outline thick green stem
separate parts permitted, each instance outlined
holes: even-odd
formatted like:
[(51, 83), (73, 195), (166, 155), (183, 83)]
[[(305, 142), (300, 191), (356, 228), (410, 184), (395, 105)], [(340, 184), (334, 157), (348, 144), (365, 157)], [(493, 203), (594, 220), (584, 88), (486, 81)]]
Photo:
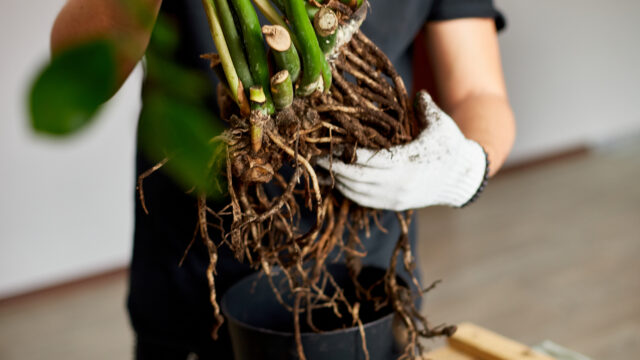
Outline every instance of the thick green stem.
[(332, 34), (327, 36), (322, 36), (318, 35), (318, 38), (319, 44), (324, 54), (328, 54), (332, 52), (335, 47), (337, 39), (337, 37), (336, 32)]
[(256, 6), (259, 10), (265, 17), (270, 22), (275, 25), (279, 25), (285, 27), (287, 27), (286, 23), (283, 18), (278, 12), (271, 4), (268, 0), (253, 0)]
[(230, 90), (232, 96), (234, 100), (238, 105), (243, 114), (248, 114), (250, 110), (249, 103), (244, 93), (243, 83), (239, 80), (228, 48), (222, 30), (215, 6), (212, 0), (201, 0), (207, 16), (212, 37), (219, 54), (220, 58)]
[(313, 19), (316, 14), (320, 9), (320, 8), (310, 3), (305, 3), (305, 7), (307, 11), (307, 13), (310, 19)]
[(260, 86), (252, 86), (250, 89), (250, 97), (252, 109), (250, 117), (250, 125), (251, 123), (250, 133), (251, 143), (253, 152), (256, 153), (260, 151), (264, 134), (264, 126), (268, 118), (266, 106), (266, 102), (267, 100), (265, 90)]
[[(296, 45), (292, 44), (290, 50), (286, 50), (286, 54), (279, 55), (274, 53), (274, 57), (279, 69), (286, 69), (290, 72), (293, 82), (297, 81), (300, 73), (300, 62), (297, 49), (300, 45), (296, 40), (292, 32), (282, 17), (277, 11), (269, 2), (268, 0), (253, 0), (257, 7), (262, 13), (274, 26), (278, 26), (287, 31), (291, 39)], [(274, 1), (284, 14), (284, 8), (281, 0), (279, 1)], [(265, 28), (263, 27), (263, 32), (266, 36), (268, 34), (264, 32)], [(269, 43), (268, 38), (267, 41)]]
[(332, 9), (325, 7), (319, 10), (316, 14), (313, 19), (314, 27), (318, 34), (322, 36), (328, 36), (335, 33), (338, 27), (339, 23), (338, 17)]
[(305, 4), (303, 0), (284, 0), (284, 3), (287, 17), (291, 24), (294, 33), (300, 46), (299, 50), (303, 61), (303, 75), (297, 91), (302, 96), (307, 96), (319, 89), (327, 82), (325, 78), (323, 68), (326, 61), (325, 57), (320, 47), (312, 25), (305, 8)]
[(327, 7), (322, 7), (315, 15), (313, 21), (314, 27), (318, 36), (318, 42), (324, 54), (330, 53), (335, 48), (337, 30), (339, 23), (338, 18), (334, 11)]
[(300, 75), (301, 69), (299, 56), (292, 42), (290, 34), (284, 27), (277, 25), (266, 25), (261, 28), (267, 43), (271, 49), (276, 66), (278, 70), (286, 70), (290, 73), (291, 80), (295, 83)]
[(214, 0), (218, 13), (220, 19), (221, 25), (226, 42), (229, 49), (232, 60), (239, 78), (242, 82), (244, 87), (247, 88), (253, 86), (253, 79), (244, 53), (242, 39), (238, 33), (231, 10), (227, 1), (228, 0)]
[(250, 68), (255, 84), (262, 86), (265, 90), (266, 100), (266, 107), (269, 114), (275, 113), (275, 110), (271, 96), (268, 90), (270, 78), (266, 52), (260, 24), (254, 8), (250, 0), (231, 0), (240, 22), (244, 41), (247, 52)]
[(286, 70), (282, 70), (274, 75), (271, 79), (271, 90), (276, 108), (277, 110), (281, 110), (287, 108), (292, 104), (294, 96), (293, 90), (293, 86), (291, 78), (289, 72)]
[(330, 91), (332, 84), (332, 73), (331, 68), (328, 62), (325, 60), (322, 64), (322, 71), (321, 69), (324, 88), (324, 93), (328, 93)]
[(250, 99), (252, 110), (265, 110), (266, 96), (264, 90), (261, 86), (252, 86), (250, 89)]

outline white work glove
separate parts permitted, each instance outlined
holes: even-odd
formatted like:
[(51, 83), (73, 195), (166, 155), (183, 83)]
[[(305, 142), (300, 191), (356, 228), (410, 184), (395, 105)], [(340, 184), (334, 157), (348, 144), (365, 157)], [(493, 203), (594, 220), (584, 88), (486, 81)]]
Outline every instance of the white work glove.
[(335, 158), (331, 160), (327, 157), (320, 158), (317, 164), (332, 171), (336, 181), (335, 185), (343, 195), (362, 206), (372, 208), (399, 211), (436, 205), (445, 205), (459, 207), (473, 201), (486, 184), (488, 165), (486, 154), (482, 147), (477, 143), (464, 137), (454, 121), (435, 104), (429, 94), (423, 91), (418, 94), (416, 115), (425, 128), (411, 143), (384, 150), (357, 149), (356, 153), (357, 161), (353, 164), (347, 164)]

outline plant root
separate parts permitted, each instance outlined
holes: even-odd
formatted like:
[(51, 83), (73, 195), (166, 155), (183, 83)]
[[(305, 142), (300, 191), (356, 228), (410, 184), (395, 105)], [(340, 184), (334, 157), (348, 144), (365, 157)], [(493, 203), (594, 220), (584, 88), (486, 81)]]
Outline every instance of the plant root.
[(143, 210), (145, 214), (149, 215), (149, 211), (146, 205), (143, 187), (143, 183), (146, 178), (150, 176), (161, 168), (169, 161), (168, 156), (158, 163), (151, 168), (147, 170), (138, 177), (137, 182), (137, 191), (139, 195), (139, 199)]
[[(409, 339), (401, 359), (418, 359), (423, 349), (418, 338), (453, 334), (455, 327), (441, 326), (431, 327), (415, 306), (415, 297), (434, 288), (437, 282), (416, 294), (410, 287), (398, 283), (396, 270), (399, 262), (410, 275), (414, 270), (414, 262), (408, 236), (412, 212), (397, 213), (401, 231), (385, 276), (371, 287), (366, 288), (357, 281), (366, 252), (358, 235), (361, 230), (368, 236), (372, 225), (387, 233), (378, 218), (379, 211), (360, 207), (335, 192), (333, 173), (314, 169), (315, 159), (320, 156), (340, 156), (347, 164), (355, 161), (357, 147), (379, 150), (409, 142), (418, 130), (404, 83), (384, 53), (360, 32), (341, 48), (331, 62), (334, 85), (329, 93), (316, 92), (305, 98), (295, 98), (292, 105), (271, 116), (260, 119), (261, 142), (251, 141), (252, 123), (250, 118), (241, 116), (237, 107), (226, 99), (219, 100), (220, 104), (230, 104), (228, 109), (221, 109), (231, 126), (220, 139), (226, 143), (226, 185), (230, 202), (225, 208), (216, 211), (208, 207), (205, 195), (198, 196), (198, 226), (196, 230), (207, 248), (210, 262), (207, 272), (211, 301), (216, 322), (211, 334), (215, 337), (223, 321), (215, 292), (215, 268), (218, 258), (217, 247), (228, 246), (237, 259), (264, 273), (278, 301), (293, 314), (296, 350), (299, 359), (305, 359), (301, 333), (301, 316), (312, 331), (324, 331), (313, 322), (313, 310), (330, 309), (348, 325), (358, 327), (365, 355), (369, 359), (363, 323), (359, 316), (362, 302), (373, 302), (378, 309), (389, 305), (405, 325)], [(355, 285), (358, 299), (348, 299), (327, 268), (335, 256), (344, 258), (351, 278)], [(351, 8), (339, 1), (333, 0), (326, 5), (334, 10), (342, 21), (351, 15)], [(138, 178), (138, 190), (145, 211), (142, 181), (165, 164), (169, 159), (165, 159)], [(315, 216), (315, 223), (304, 228), (300, 222), (302, 208), (303, 203)], [(383, 285), (385, 295), (374, 297), (372, 290), (377, 285)], [(282, 285), (294, 296), (293, 305), (284, 295)], [(280, 190), (274, 194), (265, 189), (266, 182)], [(209, 228), (220, 230), (220, 237), (210, 237)], [(275, 273), (284, 275), (282, 284), (275, 283)], [(410, 280), (420, 290), (420, 285), (415, 277)], [(230, 96), (221, 91), (220, 96)]]

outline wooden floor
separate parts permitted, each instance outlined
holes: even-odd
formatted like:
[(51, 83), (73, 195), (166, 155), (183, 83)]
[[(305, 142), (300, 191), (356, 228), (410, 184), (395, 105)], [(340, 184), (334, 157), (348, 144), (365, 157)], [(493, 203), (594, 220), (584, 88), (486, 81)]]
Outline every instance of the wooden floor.
[(37, 360), (41, 359), (54, 360), (123, 360), (132, 358), (133, 334), (129, 326), (125, 310), (126, 280), (125, 274), (103, 280), (98, 283), (47, 294), (39, 297), (9, 302), (0, 307), (0, 360)]
[[(493, 180), (479, 202), (464, 210), (433, 208), (420, 211), (421, 261), (425, 281), (443, 279), (444, 283), (427, 297), (424, 309), (434, 323), (470, 321), (526, 344), (533, 344), (549, 339), (596, 359), (609, 360), (635, 360), (640, 352), (640, 145), (632, 144), (526, 170), (508, 173)], [(132, 339), (125, 312), (126, 279), (121, 276), (64, 292), (0, 305), (0, 360), (57, 359), (131, 359)], [(436, 347), (439, 342), (428, 342), (429, 346)]]
[(505, 175), (492, 181), (479, 202), (461, 211), (453, 209), (427, 209), (420, 212), (421, 256), (424, 280), (444, 279), (444, 283), (429, 296), (424, 309), (434, 323), (470, 321), (529, 345), (548, 339), (596, 359), (611, 360), (627, 360), (640, 358), (640, 342), (640, 145), (629, 145), (623, 149), (610, 149), (589, 156)]

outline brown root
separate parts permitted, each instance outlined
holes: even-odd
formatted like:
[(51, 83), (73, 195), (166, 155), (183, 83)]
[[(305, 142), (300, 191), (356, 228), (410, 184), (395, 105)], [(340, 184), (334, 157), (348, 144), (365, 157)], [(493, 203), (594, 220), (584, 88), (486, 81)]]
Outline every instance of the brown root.
[(208, 232), (206, 196), (202, 194), (198, 196), (198, 210), (199, 228), (202, 239), (206, 246), (209, 257), (209, 264), (206, 271), (206, 274), (210, 290), (210, 301), (213, 307), (215, 322), (212, 331), (212, 337), (215, 341), (218, 337), (218, 331), (224, 322), (224, 318), (221, 314), (219, 305), (217, 301), (217, 296), (215, 284), (215, 269), (218, 258), (217, 248), (210, 237)]
[(303, 294), (301, 293), (296, 294), (293, 311), (294, 323), (294, 330), (295, 336), (296, 348), (298, 355), (299, 360), (306, 360), (302, 343), (299, 317), (301, 305), (301, 301)]
[[(417, 359), (422, 350), (418, 338), (452, 334), (455, 328), (442, 326), (431, 327), (415, 306), (415, 296), (410, 287), (398, 283), (396, 270), (399, 263), (409, 274), (413, 273), (414, 262), (408, 236), (411, 212), (398, 214), (401, 232), (384, 278), (372, 287), (365, 288), (357, 281), (366, 252), (358, 235), (361, 230), (367, 237), (374, 226), (386, 233), (378, 218), (379, 211), (363, 208), (335, 193), (332, 171), (316, 171), (312, 165), (319, 156), (339, 156), (347, 163), (355, 161), (357, 147), (378, 150), (405, 143), (411, 139), (417, 129), (403, 82), (384, 53), (362, 34), (356, 34), (349, 43), (343, 46), (332, 64), (334, 83), (330, 93), (295, 99), (293, 104), (272, 117), (241, 114), (236, 106), (223, 98), (219, 102), (229, 107), (221, 109), (231, 128), (220, 138), (226, 143), (226, 184), (230, 204), (219, 212), (208, 208), (204, 195), (198, 197), (198, 232), (206, 246), (210, 262), (207, 272), (211, 300), (216, 321), (213, 336), (223, 321), (217, 301), (215, 289), (215, 270), (218, 246), (227, 245), (238, 260), (245, 261), (265, 274), (278, 301), (293, 314), (296, 349), (299, 359), (305, 359), (302, 343), (300, 318), (304, 317), (311, 331), (322, 331), (314, 324), (313, 313), (315, 309), (332, 309), (336, 316), (359, 328), (366, 359), (369, 359), (363, 323), (360, 317), (360, 303), (372, 300), (378, 308), (388, 305), (393, 309), (406, 328), (409, 341), (405, 348), (404, 359)], [(344, 259), (356, 289), (357, 299), (348, 299), (327, 269), (327, 265), (337, 257)], [(306, 206), (315, 216), (315, 223), (309, 228), (300, 226), (302, 206)], [(339, 1), (332, 0), (326, 5), (337, 11), (339, 17), (350, 16), (351, 8)], [(142, 180), (165, 164), (166, 159), (138, 178), (139, 196), (145, 210)], [(217, 229), (221, 232), (220, 242), (215, 244), (208, 229)], [(384, 287), (385, 296), (374, 297), (372, 290), (377, 285)], [(277, 195), (271, 194), (264, 187), (269, 182), (281, 191)], [(293, 305), (285, 300), (284, 291), (294, 295)], [(276, 283), (273, 276), (282, 273), (282, 283)], [(411, 278), (413, 285), (420, 289), (417, 279)], [(438, 282), (420, 292), (432, 290)], [(224, 224), (222, 219), (230, 219), (232, 224)]]
[(137, 189), (139, 196), (139, 200), (144, 211), (148, 216), (149, 212), (145, 200), (143, 187), (143, 183), (146, 178), (150, 176), (164, 166), (169, 160), (169, 158), (165, 158), (151, 168), (147, 170), (138, 177), (137, 182)]

